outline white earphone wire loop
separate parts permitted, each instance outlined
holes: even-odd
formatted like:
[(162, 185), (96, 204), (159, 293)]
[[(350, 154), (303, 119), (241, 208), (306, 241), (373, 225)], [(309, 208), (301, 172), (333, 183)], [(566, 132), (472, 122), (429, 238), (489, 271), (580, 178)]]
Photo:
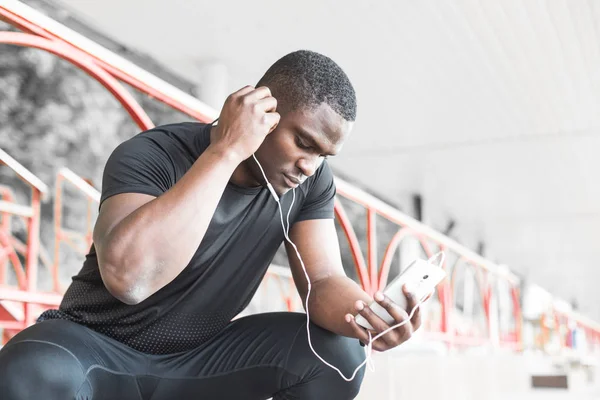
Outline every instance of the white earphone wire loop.
[[(280, 219), (285, 239), (294, 249), (297, 257), (301, 264), (307, 283), (307, 294), (305, 299), (306, 321), (306, 327), (308, 343), (310, 348), (317, 358), (326, 365), (338, 372), (343, 379), (349, 382), (353, 380), (360, 369), (368, 363), (371, 364), (372, 346), (373, 342), (389, 332), (402, 326), (411, 321), (416, 311), (425, 300), (422, 299), (414, 306), (406, 319), (397, 324), (392, 326), (376, 335), (375, 337), (371, 337), (371, 333), (367, 330), (369, 337), (369, 341), (365, 347), (365, 359), (354, 371), (350, 378), (345, 377), (341, 370), (324, 360), (316, 351), (313, 346), (310, 333), (309, 301), (312, 285), (303, 260), (295, 244), (289, 237), (289, 230), (290, 226), (289, 217), (295, 201), (295, 190), (292, 191), (293, 195), (292, 202), (288, 211), (286, 221), (288, 226), (284, 223), (282, 206), (279, 198), (274, 194), (274, 190), (270, 184), (262, 167), (254, 154), (253, 157), (259, 167), (267, 185), (278, 205)], [(441, 255), (441, 259), (439, 265), (443, 265), (445, 255), (442, 250), (430, 258), (427, 263), (431, 263)]]

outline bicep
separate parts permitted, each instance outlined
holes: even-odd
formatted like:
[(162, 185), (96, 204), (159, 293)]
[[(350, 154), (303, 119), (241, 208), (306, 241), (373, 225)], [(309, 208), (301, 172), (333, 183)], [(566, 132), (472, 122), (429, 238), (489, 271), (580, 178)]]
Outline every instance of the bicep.
[(107, 199), (102, 203), (94, 229), (93, 235), (93, 239), (98, 255), (102, 252), (102, 249), (107, 237), (116, 226), (132, 213), (157, 197), (139, 193), (122, 193), (111, 197)]
[(103, 174), (101, 204), (99, 215), (94, 229), (93, 238), (97, 251), (101, 249), (111, 231), (128, 216), (136, 210), (168, 190), (173, 184), (176, 178), (173, 165), (164, 149), (169, 143), (157, 144), (157, 139), (144, 135), (138, 135), (120, 144), (111, 154), (105, 166)]
[[(295, 244), (302, 259), (311, 283), (333, 276), (345, 276), (341, 258), (340, 250), (334, 220), (332, 219), (314, 219), (297, 222), (293, 225), (290, 231), (290, 238)], [(293, 247), (286, 240), (286, 249), (293, 277), (299, 292), (303, 299), (307, 291), (307, 284), (305, 275), (300, 261)]]

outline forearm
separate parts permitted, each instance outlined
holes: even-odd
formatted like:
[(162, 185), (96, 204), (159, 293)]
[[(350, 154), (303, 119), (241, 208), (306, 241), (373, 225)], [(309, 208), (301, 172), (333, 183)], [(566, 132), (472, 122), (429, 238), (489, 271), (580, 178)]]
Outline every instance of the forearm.
[(345, 314), (356, 314), (355, 304), (357, 300), (361, 300), (367, 304), (371, 304), (372, 300), (368, 294), (360, 288), (360, 286), (349, 278), (344, 276), (332, 276), (316, 282), (312, 285), (309, 301), (309, 314), (312, 322), (328, 330), (341, 335), (351, 337), (356, 337), (351, 327), (345, 320)]
[(199, 157), (191, 168), (171, 189), (161, 196), (145, 204), (133, 212), (112, 228), (102, 244), (103, 252), (102, 268), (108, 271), (124, 286), (123, 291), (128, 293), (133, 302), (138, 302), (148, 297), (173, 280), (187, 265), (198, 248), (203, 238), (227, 183), (239, 162), (236, 158), (211, 146)]

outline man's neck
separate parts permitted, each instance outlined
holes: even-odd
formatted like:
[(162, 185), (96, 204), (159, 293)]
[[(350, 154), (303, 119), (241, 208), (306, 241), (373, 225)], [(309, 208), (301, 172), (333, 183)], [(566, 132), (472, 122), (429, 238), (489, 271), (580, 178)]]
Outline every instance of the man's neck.
[(248, 159), (243, 161), (234, 171), (231, 177), (230, 182), (243, 187), (255, 187), (262, 186), (252, 175), (248, 164), (256, 161), (252, 158)]

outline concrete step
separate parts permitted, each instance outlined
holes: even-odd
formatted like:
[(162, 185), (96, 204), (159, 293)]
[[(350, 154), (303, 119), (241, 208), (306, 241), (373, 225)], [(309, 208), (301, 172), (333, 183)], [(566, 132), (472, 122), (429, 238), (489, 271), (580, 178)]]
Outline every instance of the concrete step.
[(380, 400), (414, 398), (422, 400), (497, 400), (512, 399), (523, 400), (548, 399), (552, 400), (583, 399), (600, 399), (600, 392), (595, 375), (588, 370), (566, 370), (569, 389), (532, 389), (532, 369), (538, 369), (543, 359), (516, 354), (446, 355), (420, 354), (415, 352), (402, 351), (399, 349), (374, 355), (373, 359), (376, 366), (375, 372), (368, 371), (358, 400), (376, 399)]

